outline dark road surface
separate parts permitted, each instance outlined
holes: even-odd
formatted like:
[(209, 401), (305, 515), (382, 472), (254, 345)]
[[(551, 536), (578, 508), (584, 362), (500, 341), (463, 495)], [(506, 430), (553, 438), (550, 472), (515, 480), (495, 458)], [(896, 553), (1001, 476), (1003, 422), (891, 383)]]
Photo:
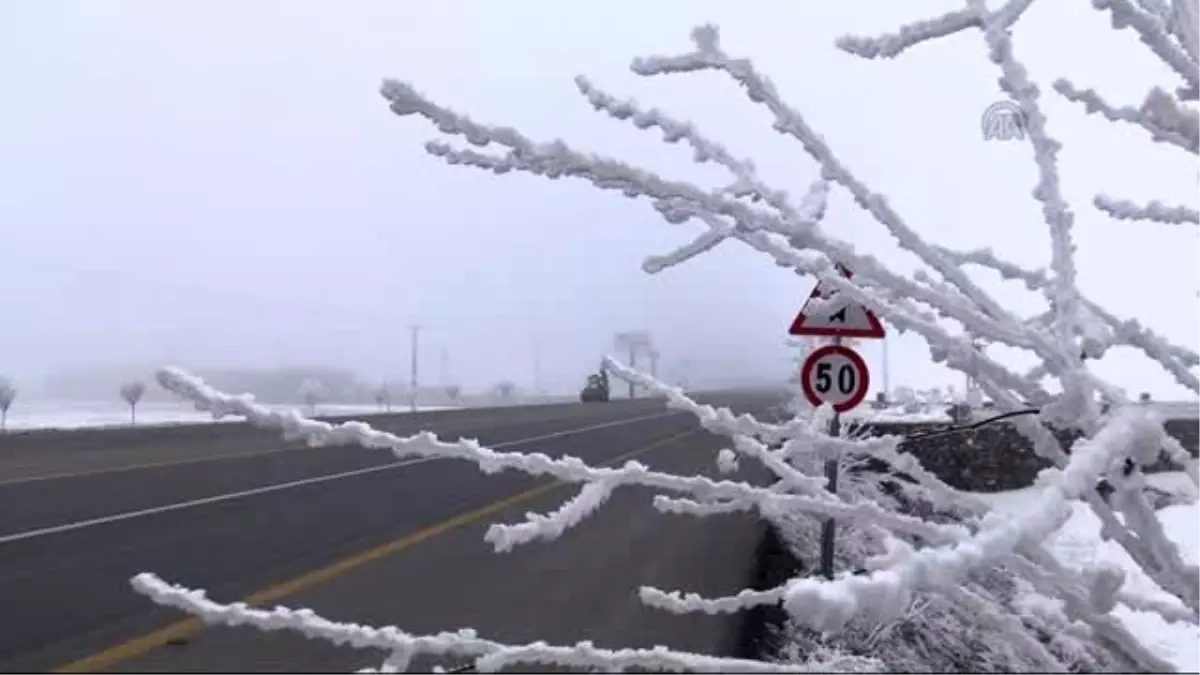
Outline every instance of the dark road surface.
[[(548, 482), (512, 472), (486, 476), (472, 464), (454, 460), (397, 460), (387, 451), (340, 447), (310, 449), (250, 436), (237, 442), (166, 445), (94, 442), (86, 449), (39, 450), (0, 444), (0, 671), (231, 672), (344, 672), (380, 664), (385, 655), (246, 629), (201, 629), (181, 613), (158, 608), (131, 590), (128, 578), (144, 570), (193, 588), (204, 588), (217, 601), (313, 608), (330, 619), (399, 627), (417, 633), (472, 627), (487, 639), (568, 643), (588, 639), (603, 647), (664, 645), (725, 656), (737, 651), (738, 617), (677, 616), (640, 606), (635, 593), (642, 584), (714, 594), (732, 593), (748, 584), (763, 527), (753, 519), (728, 516), (703, 519), (659, 514), (650, 504), (651, 493), (638, 487), (620, 490), (600, 512), (554, 542), (537, 541), (500, 555), (482, 540), (488, 524), (521, 522), (526, 512), (552, 511), (577, 489), (566, 485), (530, 492)], [(660, 401), (639, 400), (587, 405), (556, 405), (429, 412), (381, 418), (377, 426), (404, 435), (426, 428), (445, 438), (472, 437), (499, 449), (575, 455), (594, 465), (634, 458), (655, 468), (715, 475), (715, 455), (723, 440), (699, 430), (692, 416), (667, 411)], [(779, 394), (723, 393), (699, 398), (741, 412), (760, 412), (780, 402)], [(417, 661), (411, 670), (428, 670), (430, 662)]]

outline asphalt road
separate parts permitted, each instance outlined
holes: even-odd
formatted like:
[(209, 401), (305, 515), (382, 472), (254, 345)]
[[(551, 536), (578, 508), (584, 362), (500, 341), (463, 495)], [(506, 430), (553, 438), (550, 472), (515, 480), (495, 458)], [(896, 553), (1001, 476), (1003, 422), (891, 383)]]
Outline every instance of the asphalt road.
[[(658, 514), (641, 488), (619, 491), (601, 512), (555, 542), (536, 542), (499, 555), (482, 539), (489, 523), (522, 521), (525, 513), (553, 511), (574, 489), (510, 472), (488, 476), (464, 461), (398, 461), (389, 452), (352, 447), (304, 448), (233, 430), (238, 440), (181, 443), (184, 448), (131, 441), (109, 447), (93, 439), (71, 452), (0, 446), (0, 670), (11, 673), (62, 669), (92, 672), (344, 672), (380, 664), (384, 655), (244, 629), (207, 629), (134, 593), (127, 580), (140, 571), (153, 571), (168, 580), (207, 589), (212, 599), (312, 608), (330, 618), (426, 632), (471, 627), (496, 640), (570, 642), (588, 639), (607, 647), (662, 645), (716, 654), (733, 654), (739, 649), (737, 618), (674, 615), (642, 607), (634, 594), (642, 583), (719, 595), (741, 589), (750, 578), (763, 525), (747, 518), (696, 519)], [(436, 412), (380, 418), (378, 425), (403, 434), (426, 428), (448, 438), (471, 437), (503, 449), (574, 455), (594, 464), (635, 458), (653, 467), (714, 475), (715, 455), (723, 441), (698, 429), (693, 419), (653, 401), (618, 401), (602, 405), (560, 405)], [(779, 402), (778, 394), (724, 393), (700, 398), (742, 412), (759, 412)]]

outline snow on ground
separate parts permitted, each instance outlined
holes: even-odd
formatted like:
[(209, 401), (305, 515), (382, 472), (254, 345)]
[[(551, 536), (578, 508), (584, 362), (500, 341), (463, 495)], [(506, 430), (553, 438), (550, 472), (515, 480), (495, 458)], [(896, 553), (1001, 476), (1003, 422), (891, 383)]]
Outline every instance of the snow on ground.
[(872, 409), (866, 405), (842, 415), (845, 420), (859, 422), (894, 423), (948, 423), (952, 421), (946, 411), (947, 406), (928, 407), (916, 412), (906, 412), (902, 406), (896, 406), (880, 409)]
[[(1177, 602), (1146, 576), (1117, 543), (1099, 539), (1100, 522), (1089, 507), (1081, 502), (1072, 504), (1073, 514), (1066, 524), (1046, 542), (1049, 550), (1065, 565), (1076, 569), (1102, 562), (1115, 563), (1127, 571), (1126, 588), (1135, 593)], [(1147, 646), (1162, 658), (1172, 663), (1182, 672), (1200, 673), (1200, 628), (1186, 623), (1168, 623), (1156, 614), (1131, 610), (1119, 605), (1113, 613)], [(1196, 565), (1200, 556), (1200, 507), (1194, 499), (1196, 493), (1187, 476), (1181, 471), (1148, 476), (1149, 482), (1155, 487), (1193, 496), (1191, 504), (1170, 506), (1156, 511), (1168, 537), (1177, 544), (1184, 561)], [(987, 500), (1001, 513), (1015, 513), (1030, 504), (1039, 487), (1001, 493), (977, 495)]]
[[(844, 419), (860, 422), (897, 423), (952, 423), (947, 411), (950, 404), (929, 405), (916, 412), (905, 412), (904, 406), (893, 406), (881, 409), (874, 409), (866, 404), (843, 415)], [(1200, 418), (1200, 403), (1186, 401), (1166, 401), (1149, 403), (1163, 419), (1187, 419)], [(981, 420), (999, 413), (993, 410), (980, 409), (973, 411), (972, 420)]]
[[(22, 402), (18, 399), (8, 413), (7, 426), (9, 430), (86, 428), (129, 425), (130, 409), (121, 401), (38, 401)], [(208, 414), (181, 402), (145, 402), (137, 406), (137, 426), (152, 426), (181, 424), (238, 422), (240, 418), (231, 417), (215, 420)], [(315, 410), (320, 416), (341, 415), (371, 415), (380, 413), (378, 406), (365, 404), (330, 404), (319, 404)], [(296, 409), (307, 412), (305, 407), (292, 404), (265, 404), (279, 410)], [(446, 409), (448, 406), (417, 406), (420, 411)], [(408, 412), (408, 407), (393, 407), (392, 412)]]
[(1158, 402), (1150, 404), (1156, 408), (1162, 417), (1168, 419), (1200, 418), (1200, 403), (1184, 401), (1178, 402)]

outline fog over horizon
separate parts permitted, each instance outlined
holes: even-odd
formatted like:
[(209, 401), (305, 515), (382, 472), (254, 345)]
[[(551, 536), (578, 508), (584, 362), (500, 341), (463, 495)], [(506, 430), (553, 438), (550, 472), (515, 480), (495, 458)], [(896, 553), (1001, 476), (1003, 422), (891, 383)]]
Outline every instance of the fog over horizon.
[[(592, 111), (571, 82), (580, 73), (608, 92), (689, 119), (742, 157), (753, 156), (767, 180), (800, 196), (817, 174), (814, 163), (727, 79), (711, 75), (640, 78), (627, 70), (632, 57), (685, 51), (693, 25), (716, 22), (728, 52), (751, 57), (860, 177), (888, 199), (918, 232), (952, 249), (984, 247), (1031, 268), (1049, 264), (1048, 233), (1033, 198), (1034, 172), (1028, 144), (984, 142), (978, 121), (987, 105), (1002, 98), (982, 41), (974, 30), (885, 61), (868, 62), (834, 48), (843, 33), (873, 35), (961, 6), (959, 0), (847, 0), (823, 4), (671, 0), (648, 3), (441, 3), (190, 0), (19, 0), (0, 3), (0, 160), (0, 265), (7, 286), (0, 296), (0, 372), (31, 393), (61, 372), (146, 373), (163, 364), (228, 370), (316, 365), (350, 371), (369, 382), (409, 379), (410, 324), (420, 324), (420, 380), (482, 390), (503, 379), (533, 387), (561, 393), (578, 391), (620, 331), (645, 329), (661, 351), (660, 373), (702, 386), (782, 383), (793, 369), (785, 331), (813, 285), (737, 242), (652, 276), (640, 264), (693, 238), (697, 224), (667, 225), (649, 206), (581, 183), (447, 166), (422, 148), (439, 133), (421, 120), (393, 116), (378, 89), (391, 76), (484, 123), (510, 125), (539, 140), (554, 139), (708, 186), (724, 180), (722, 172), (692, 164), (688, 151)], [(1087, 1), (1037, 3), (1014, 33), (1018, 55), (1042, 88), (1051, 133), (1061, 140), (1064, 191), (1075, 211), (1081, 286), (1096, 301), (1192, 350), (1200, 343), (1196, 228), (1114, 221), (1090, 205), (1097, 191), (1139, 202), (1195, 203), (1195, 171), (1185, 153), (1144, 142), (1143, 133), (1085, 114), (1049, 89), (1054, 78), (1067, 77), (1121, 104), (1142, 100), (1145, 79), (1173, 81), (1130, 31), (1115, 32)], [(903, 270), (915, 264), (841, 189), (834, 186), (824, 227)], [(889, 340), (891, 386), (961, 386), (963, 376), (931, 363), (925, 343), (910, 333)], [(1096, 368), (1115, 384), (1162, 399), (1195, 398), (1148, 360), (1118, 348)], [(1042, 309), (1032, 294), (989, 273), (972, 274), (1022, 314)], [(881, 345), (873, 341), (861, 348), (881, 386)], [(1067, 46), (1051, 29), (1065, 16), (1078, 27)]]

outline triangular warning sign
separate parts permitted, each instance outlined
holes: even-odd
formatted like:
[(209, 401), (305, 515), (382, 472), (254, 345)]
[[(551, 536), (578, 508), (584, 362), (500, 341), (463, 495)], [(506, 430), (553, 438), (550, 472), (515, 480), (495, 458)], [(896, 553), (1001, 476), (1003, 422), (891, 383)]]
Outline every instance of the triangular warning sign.
[[(885, 332), (881, 323), (873, 311), (857, 302), (849, 301), (842, 303), (837, 302), (837, 289), (824, 289), (822, 283), (818, 283), (803, 307), (790, 326), (788, 334), (794, 336), (848, 337), (881, 339), (885, 337)], [(810, 312), (809, 306), (814, 298), (822, 298), (820, 310)], [(837, 266), (846, 278), (851, 278), (851, 272), (841, 264)]]

